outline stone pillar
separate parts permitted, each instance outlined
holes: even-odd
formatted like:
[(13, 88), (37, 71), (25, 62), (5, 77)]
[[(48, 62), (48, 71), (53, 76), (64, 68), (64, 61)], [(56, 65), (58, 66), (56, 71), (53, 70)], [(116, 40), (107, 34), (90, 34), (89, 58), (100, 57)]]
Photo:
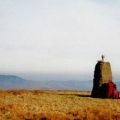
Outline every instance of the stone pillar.
[(99, 60), (95, 67), (94, 75), (93, 84), (92, 96), (95, 97), (97, 97), (99, 94), (99, 90), (100, 86), (104, 84), (105, 83), (109, 83), (107, 82), (112, 81), (112, 74), (111, 67), (109, 62), (106, 62), (103, 60), (100, 61)]

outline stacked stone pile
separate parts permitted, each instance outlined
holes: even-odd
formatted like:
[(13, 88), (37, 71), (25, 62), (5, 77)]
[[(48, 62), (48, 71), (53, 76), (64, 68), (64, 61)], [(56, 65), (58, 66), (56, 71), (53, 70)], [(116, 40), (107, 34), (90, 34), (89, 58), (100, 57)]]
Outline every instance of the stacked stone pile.
[[(95, 97), (103, 97), (102, 95), (104, 91), (104, 97), (107, 97), (108, 91), (109, 93), (109, 87), (108, 89), (109, 85), (108, 83), (112, 82), (114, 84), (112, 80), (112, 75), (111, 66), (109, 62), (105, 62), (102, 58), (102, 60), (98, 61), (95, 67), (94, 75), (93, 84), (92, 96)], [(105, 85), (106, 87), (107, 88), (104, 87)], [(116, 89), (115, 87), (114, 89)]]

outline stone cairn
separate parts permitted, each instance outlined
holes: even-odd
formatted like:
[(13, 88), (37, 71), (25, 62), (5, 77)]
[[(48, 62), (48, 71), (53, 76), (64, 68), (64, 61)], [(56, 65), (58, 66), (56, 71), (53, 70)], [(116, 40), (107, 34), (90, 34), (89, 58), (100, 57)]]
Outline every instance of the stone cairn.
[(103, 87), (102, 86), (110, 82), (112, 82), (112, 75), (111, 66), (109, 62), (105, 62), (104, 58), (105, 58), (102, 54), (102, 60), (99, 60), (96, 65), (95, 67), (94, 76), (93, 83), (93, 87), (91, 96), (94, 97), (100, 97), (100, 94), (102, 94), (101, 91), (103, 90), (99, 89)]

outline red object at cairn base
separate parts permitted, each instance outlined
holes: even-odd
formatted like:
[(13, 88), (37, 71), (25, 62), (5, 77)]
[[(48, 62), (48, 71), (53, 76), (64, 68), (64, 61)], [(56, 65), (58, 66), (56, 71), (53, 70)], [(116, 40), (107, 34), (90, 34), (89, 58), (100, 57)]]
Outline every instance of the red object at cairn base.
[(116, 84), (115, 84), (112, 82), (108, 82), (107, 85), (108, 85), (107, 98), (114, 98), (118, 99), (119, 97), (119, 93), (116, 88)]
[[(99, 87), (97, 96), (95, 96), (95, 97), (98, 97), (98, 98), (112, 98), (112, 99), (118, 99), (119, 98), (119, 92), (117, 91), (116, 86), (113, 82), (110, 81), (110, 82), (106, 83), (103, 84)], [(94, 96), (93, 96), (94, 97)]]

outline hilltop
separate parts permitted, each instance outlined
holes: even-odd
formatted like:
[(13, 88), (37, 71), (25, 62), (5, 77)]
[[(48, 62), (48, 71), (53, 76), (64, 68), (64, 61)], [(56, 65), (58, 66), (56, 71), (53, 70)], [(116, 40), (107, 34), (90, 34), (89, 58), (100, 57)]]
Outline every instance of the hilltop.
[(0, 119), (4, 120), (8, 119), (13, 120), (119, 120), (120, 118), (120, 100), (114, 99), (105, 99), (91, 98), (90, 96), (90, 92), (74, 91), (55, 91), (46, 90), (48, 91), (42, 90), (8, 90), (6, 91), (0, 91)]
[(0, 88), (3, 89), (19, 89), (27, 87), (26, 86), (26, 84), (30, 83), (26, 80), (18, 76), (14, 75), (0, 75)]

